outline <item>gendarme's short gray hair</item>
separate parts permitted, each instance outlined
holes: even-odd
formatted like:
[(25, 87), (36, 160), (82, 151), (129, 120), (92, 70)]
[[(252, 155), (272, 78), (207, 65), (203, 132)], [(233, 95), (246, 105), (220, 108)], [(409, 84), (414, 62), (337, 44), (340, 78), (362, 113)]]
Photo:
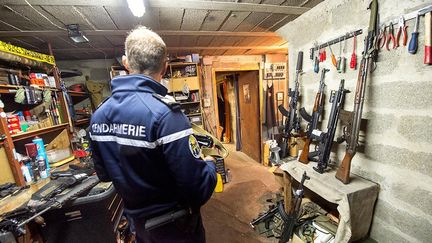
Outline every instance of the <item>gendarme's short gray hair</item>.
[(132, 71), (148, 75), (160, 73), (163, 68), (165, 64), (166, 54), (166, 45), (162, 39), (159, 35), (143, 26), (139, 26), (131, 31), (127, 37), (126, 36), (125, 47), (126, 55), (129, 67)]

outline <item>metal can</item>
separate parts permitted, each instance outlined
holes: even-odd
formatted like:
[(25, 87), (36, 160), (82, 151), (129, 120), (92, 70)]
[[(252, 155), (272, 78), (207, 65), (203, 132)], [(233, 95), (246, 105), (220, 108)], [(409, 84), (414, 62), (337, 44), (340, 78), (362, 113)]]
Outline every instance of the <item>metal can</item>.
[(37, 160), (37, 162), (39, 173), (41, 178), (47, 178), (48, 176), (47, 171), (45, 158), (43, 156), (39, 156)]

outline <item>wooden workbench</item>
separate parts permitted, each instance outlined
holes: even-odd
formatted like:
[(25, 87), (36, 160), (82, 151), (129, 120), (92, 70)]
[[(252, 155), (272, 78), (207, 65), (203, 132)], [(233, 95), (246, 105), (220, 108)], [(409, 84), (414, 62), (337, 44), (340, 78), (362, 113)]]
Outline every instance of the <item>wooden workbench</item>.
[[(35, 183), (30, 185), (30, 188), (24, 190), (13, 196), (9, 196), (4, 198), (0, 200), (0, 215), (4, 215), (3, 214), (14, 210), (30, 200), (32, 194), (36, 192), (50, 181), (49, 177), (45, 179), (40, 179), (39, 181)], [(56, 168), (52, 169), (51, 170), (50, 172), (60, 171), (68, 169), (68, 165), (70, 164), (79, 163), (77, 159), (66, 164)]]

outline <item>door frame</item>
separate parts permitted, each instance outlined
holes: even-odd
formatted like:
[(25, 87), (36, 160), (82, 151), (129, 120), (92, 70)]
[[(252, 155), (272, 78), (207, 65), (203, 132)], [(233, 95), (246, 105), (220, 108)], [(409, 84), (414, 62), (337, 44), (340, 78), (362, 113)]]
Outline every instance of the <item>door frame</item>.
[(232, 67), (234, 68), (222, 67), (212, 68), (212, 86), (213, 100), (216, 122), (216, 132), (220, 125), (219, 120), (219, 109), (217, 101), (217, 87), (216, 72), (234, 72), (253, 71), (257, 71), (259, 76), (258, 78), (259, 86), (259, 116), (258, 120), (259, 124), (259, 134), (260, 152), (261, 156), (258, 162), (262, 163), (263, 159), (262, 158), (263, 150), (262, 135), (263, 113), (263, 106), (262, 108), (263, 100), (263, 78), (261, 70), (259, 63), (256, 64), (243, 67)]

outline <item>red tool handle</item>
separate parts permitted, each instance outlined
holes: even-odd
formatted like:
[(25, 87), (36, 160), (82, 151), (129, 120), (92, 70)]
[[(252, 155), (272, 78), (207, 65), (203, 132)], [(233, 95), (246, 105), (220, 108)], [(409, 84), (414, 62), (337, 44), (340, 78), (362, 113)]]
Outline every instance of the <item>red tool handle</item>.
[(432, 26), (431, 22), (432, 20), (432, 12), (429, 12), (425, 14), (425, 45), (424, 60), (424, 64), (432, 64), (432, 32), (431, 26)]
[(354, 34), (353, 50), (350, 62), (350, 68), (352, 69), (356, 69), (357, 62), (356, 49), (356, 37)]

